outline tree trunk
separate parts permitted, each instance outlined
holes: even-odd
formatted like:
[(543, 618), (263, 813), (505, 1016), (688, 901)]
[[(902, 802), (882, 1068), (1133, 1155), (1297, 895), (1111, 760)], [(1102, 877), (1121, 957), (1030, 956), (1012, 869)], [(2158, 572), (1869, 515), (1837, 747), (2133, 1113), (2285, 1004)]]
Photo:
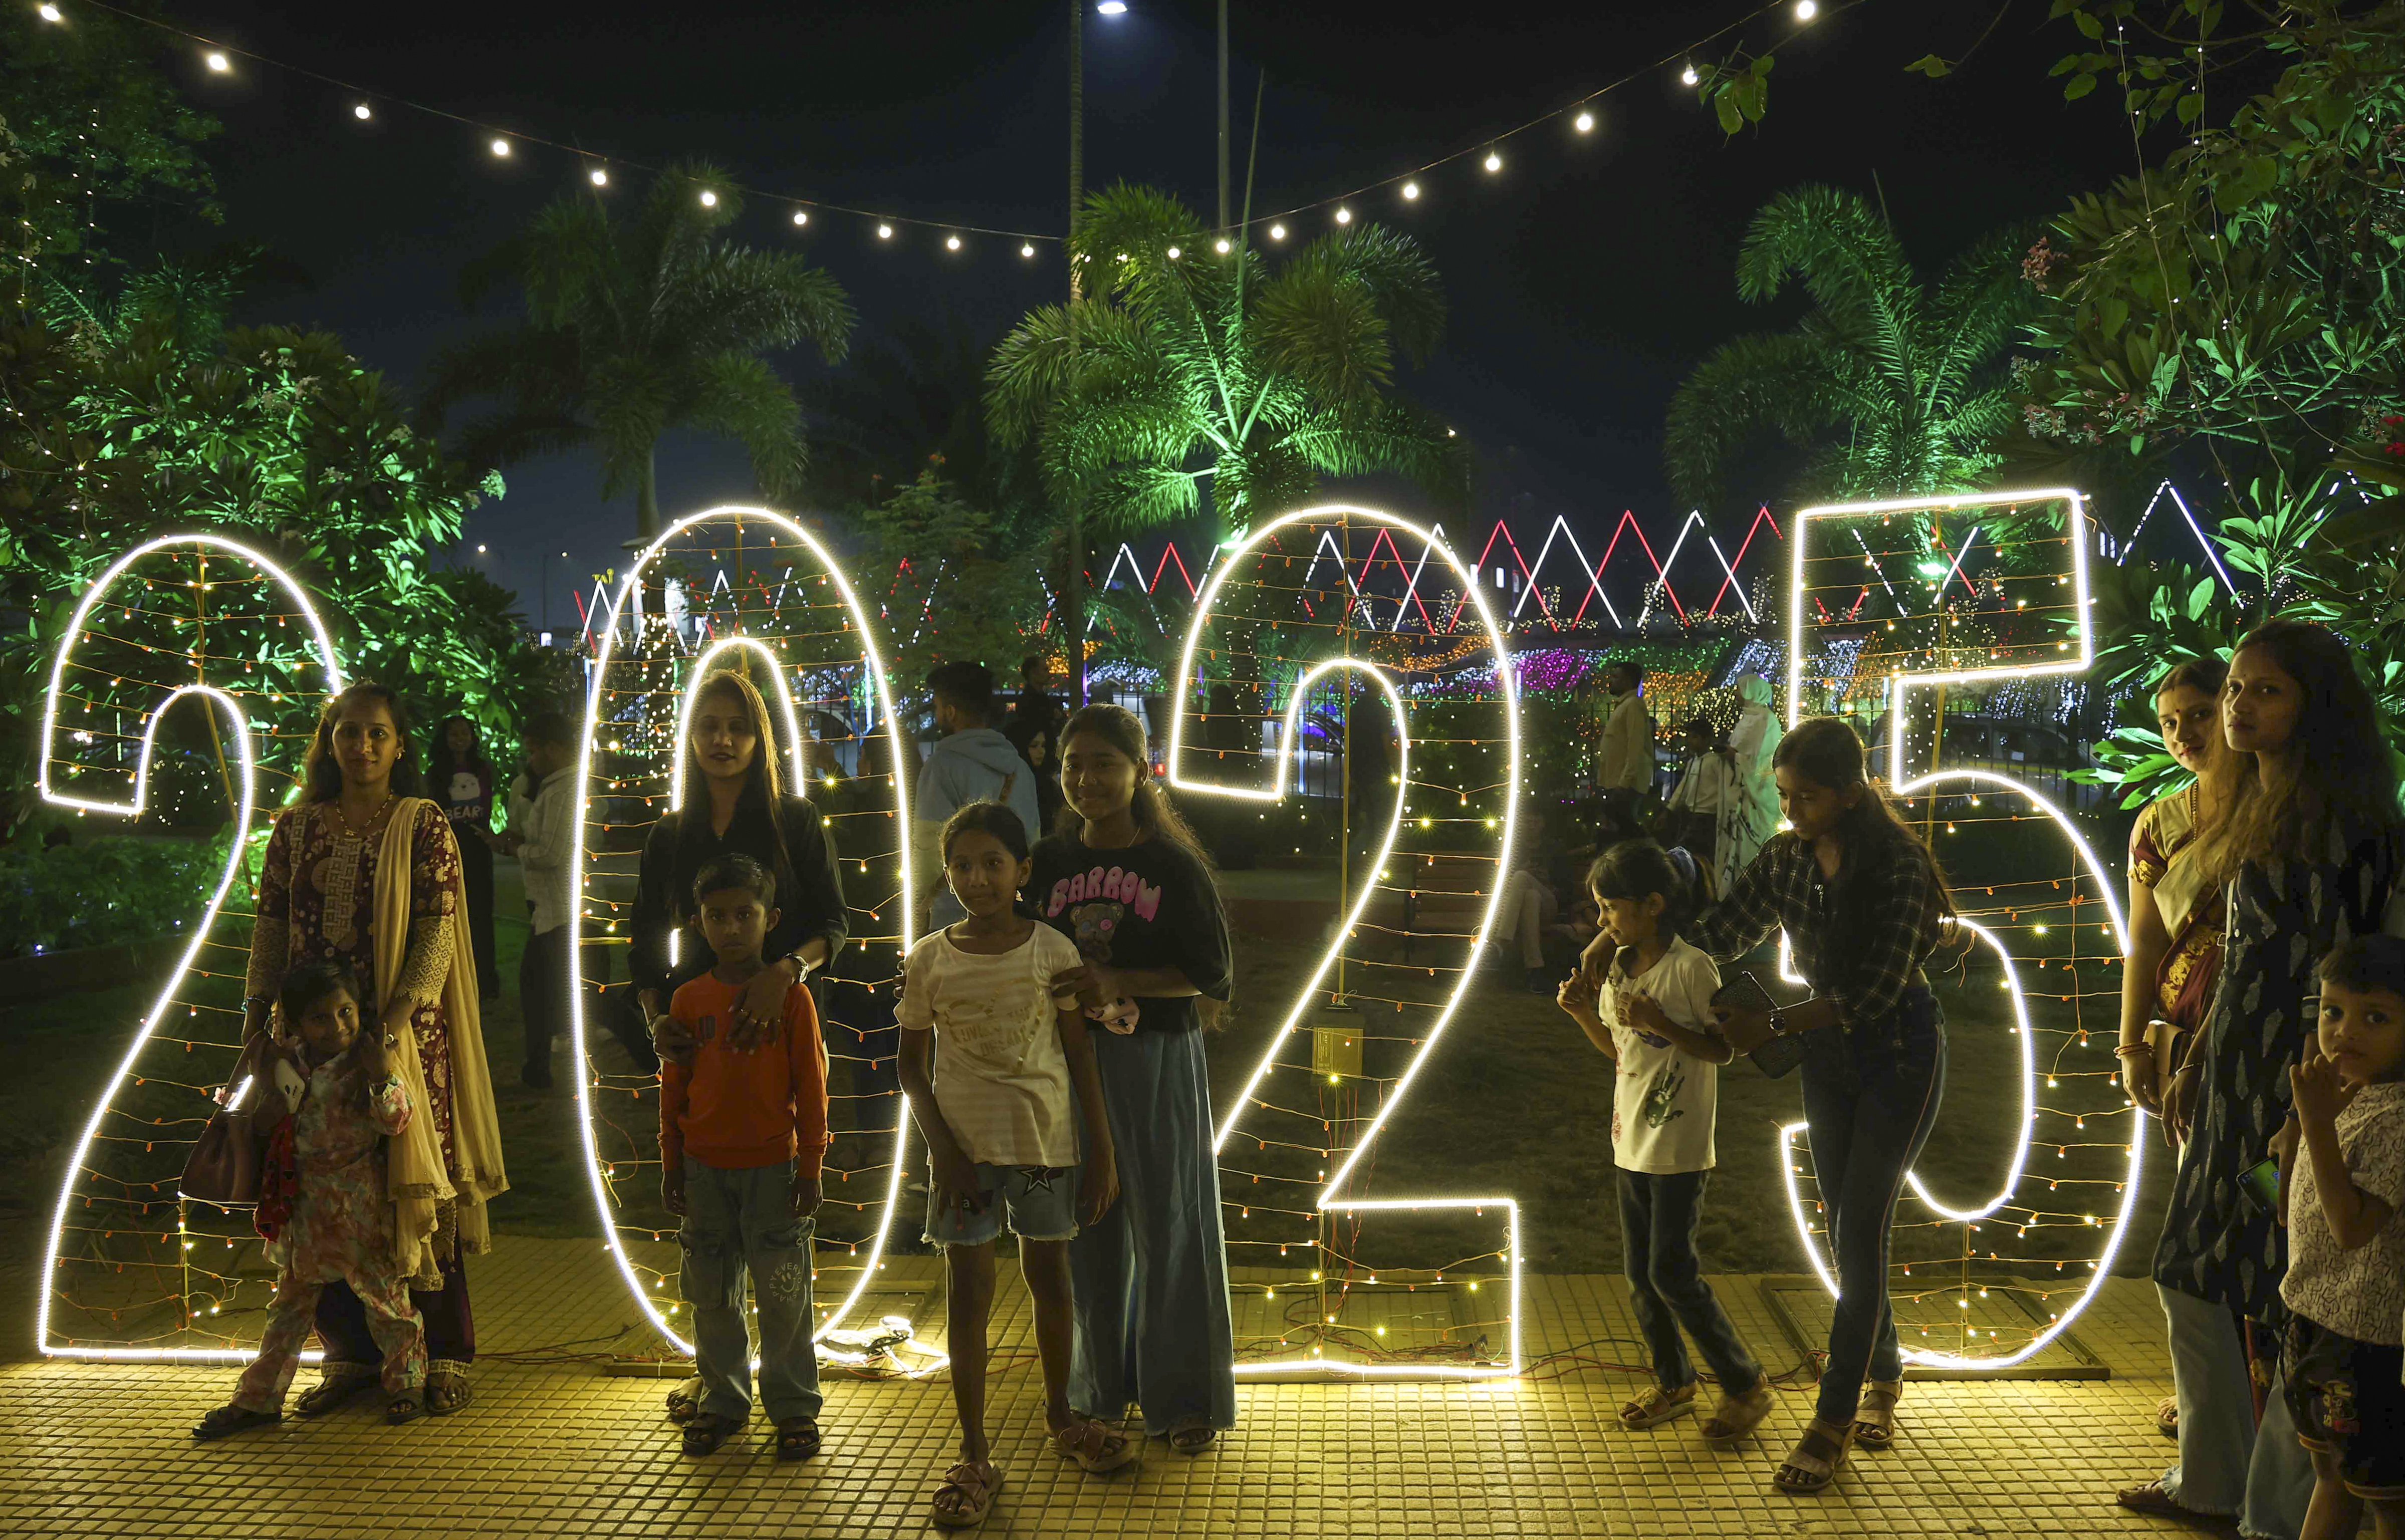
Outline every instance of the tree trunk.
[(655, 446), (646, 448), (644, 465), (637, 484), (637, 502), (638, 539), (646, 547), (658, 537), (661, 528), (657, 498), (655, 470)]

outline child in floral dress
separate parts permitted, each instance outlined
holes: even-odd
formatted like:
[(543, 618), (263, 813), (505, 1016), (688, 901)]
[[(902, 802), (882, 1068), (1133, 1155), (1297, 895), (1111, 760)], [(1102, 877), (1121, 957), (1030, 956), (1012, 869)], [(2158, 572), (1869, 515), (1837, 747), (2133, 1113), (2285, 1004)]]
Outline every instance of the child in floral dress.
[(347, 966), (322, 961), (291, 970), (278, 1000), (288, 1031), (298, 1032), (298, 1050), (280, 1053), (258, 1072), (269, 1075), (288, 1113), (269, 1140), (257, 1225), (280, 1273), (259, 1355), (243, 1373), (232, 1402), (210, 1412), (191, 1432), (196, 1439), (213, 1439), (282, 1421), (282, 1405), (325, 1284), (345, 1281), (359, 1297), (383, 1362), (388, 1421), (398, 1423), (424, 1415), (425, 1328), (394, 1258), (394, 1208), (387, 1190), (387, 1140), (407, 1127), (414, 1110), (389, 1038), (373, 1028), (362, 1033), (362, 989)]

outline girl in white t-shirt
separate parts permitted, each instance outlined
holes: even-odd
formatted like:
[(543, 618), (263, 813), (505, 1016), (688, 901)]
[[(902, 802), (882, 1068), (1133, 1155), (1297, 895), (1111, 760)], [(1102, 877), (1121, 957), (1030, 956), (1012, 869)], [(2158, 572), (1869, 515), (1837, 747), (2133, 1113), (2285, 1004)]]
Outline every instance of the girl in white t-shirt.
[(1711, 958), (1676, 936), (1677, 925), (1692, 905), (1688, 887), (1667, 852), (1650, 840), (1614, 845), (1596, 861), (1587, 879), (1616, 952), (1599, 998), (1591, 998), (1576, 975), (1562, 985), (1557, 1001), (1617, 1068), (1611, 1130), (1627, 1280), (1635, 1314), (1649, 1348), (1657, 1385), (1620, 1408), (1622, 1426), (1639, 1430), (1695, 1411), (1699, 1386), (1679, 1331), (1682, 1323), (1721, 1385), (1721, 1403), (1701, 1432), (1709, 1440), (1732, 1440), (1752, 1430), (1769, 1411), (1773, 1395), (1766, 1378), (1702, 1277), (1695, 1237), (1713, 1155), (1717, 1067), (1732, 1057), (1731, 1045), (1714, 1031), (1710, 1000), (1720, 982)]
[(925, 1239), (947, 1256), (950, 1374), (962, 1431), (961, 1460), (947, 1470), (929, 1512), (936, 1524), (962, 1528), (985, 1518), (1002, 1483), (1002, 1469), (992, 1461), (984, 1425), (987, 1325), (994, 1284), (995, 1242), (1006, 1218), (1017, 1235), (1046, 1386), (1048, 1421), (1056, 1451), (1091, 1472), (1118, 1468), (1140, 1453), (1134, 1442), (1071, 1408), (1067, 1392), (1073, 1351), (1073, 1299), (1067, 1241), (1108, 1210), (1118, 1194), (1114, 1148), (1085, 1019), (1075, 993), (1055, 997), (1049, 981), (1082, 961), (1063, 935), (1016, 912), (1015, 900), (1033, 872), (1027, 833), (1016, 813), (997, 803), (959, 807), (940, 833), (946, 880), (967, 916), (917, 942), (907, 956), (897, 1021), (901, 1030), (900, 1080), (931, 1156)]

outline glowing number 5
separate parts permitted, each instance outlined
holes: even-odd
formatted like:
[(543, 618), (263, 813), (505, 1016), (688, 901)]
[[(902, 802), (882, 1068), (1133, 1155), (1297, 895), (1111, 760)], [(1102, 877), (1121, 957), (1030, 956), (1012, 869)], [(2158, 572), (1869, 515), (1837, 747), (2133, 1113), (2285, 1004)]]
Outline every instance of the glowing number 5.
[[(1934, 520), (1980, 509), (2064, 505), (2061, 542), (2069, 558), (2066, 571), (2006, 574), (2007, 580), (2039, 586), (2040, 610), (2064, 609), (2047, 596), (2069, 586), (2070, 640), (2049, 641), (2022, 623), (2017, 630), (1981, 632), (1981, 606), (1973, 604), (1962, 630), (1939, 627), (1930, 647), (1898, 638), (1900, 664), (1888, 675), (1889, 768), (1894, 793), (1901, 798), (2018, 796), (2061, 833), (2109, 917), (2115, 954), (2127, 953), (2127, 932), (2114, 884), (2096, 854), (2060, 809), (2014, 779), (1979, 769), (1937, 767), (1908, 775), (1906, 721), (1916, 694), (1957, 684), (2084, 673), (2093, 661), (2087, 563), (2088, 525), (2082, 495), (2068, 487), (1820, 506), (1800, 511), (1790, 531), (1794, 563), (1790, 599), (1789, 721), (1801, 712), (1807, 653), (1815, 618), (1878, 635), (1861, 612), (1878, 584), (1913, 624), (1927, 625), (1947, 609), (1948, 592), (1957, 582), (1976, 591), (1962, 566), (1980, 532), (1975, 525), (1919, 573), (1936, 580), (1937, 609), (1924, 613), (1907, 609), (1893, 582), (1912, 578), (1889, 572), (1860, 532), (1874, 520), (1880, 530), (1924, 514)], [(1980, 1229), (2072, 1227), (2074, 1214), (2039, 1197), (2018, 1203), (2025, 1183), (2034, 1187), (2028, 1162), (2033, 1144), (2061, 1156), (2074, 1139), (2046, 1138), (2046, 1119), (2076, 1124), (2127, 1110), (2133, 1120), (2116, 1211), (2088, 1281), (2069, 1307), (2055, 1310), (2012, 1351), (1983, 1353), (1905, 1349), (1906, 1361), (1976, 1371), (2007, 1368), (2039, 1351), (2084, 1310), (2121, 1244), (2140, 1179), (2145, 1114), (2131, 1107), (2101, 1105), (2090, 1111), (2040, 1105), (2039, 1068), (2027, 1005), (2032, 991), (1994, 931), (1965, 918), (1962, 925), (2001, 961), (2003, 988), (2013, 1003), (2021, 1071), (2020, 1136), (2003, 1183), (1985, 1202), (1952, 1205), (1933, 1195), (1917, 1172), (1906, 1172), (1912, 1196), (1942, 1221)], [(1834, 1295), (1836, 1282), (1805, 1219), (1793, 1145), (1805, 1124), (1782, 1128), (1779, 1155), (1792, 1211), (1812, 1267)], [(1846, 575), (1833, 589), (1807, 589), (1807, 550), (1815, 524), (1829, 531), (1834, 553), (1818, 559)], [(1985, 1239), (1962, 1253), (2011, 1262)], [(2014, 1209), (2025, 1213), (2027, 1224), (1993, 1217)], [(2063, 1178), (2046, 1183), (2046, 1193), (2057, 1194)], [(2107, 1223), (2087, 1214), (2081, 1228)], [(1967, 1313), (1968, 1285), (1958, 1288)]]
[[(1330, 945), (1217, 1132), (1216, 1148), (1222, 1153), (1294, 1035), (1313, 1030), (1304, 1017), (1344, 945), (1380, 892), (1376, 876), (1394, 855), (1412, 780), (1410, 711), (1392, 674), (1374, 663), (1349, 654), (1303, 663), (1291, 684), (1275, 749), (1265, 754), (1239, 753), (1239, 763), (1266, 768), (1273, 784), (1231, 785), (1199, 775), (1227, 756), (1187, 745), (1207, 635), (1231, 591), (1273, 562), (1285, 563), (1284, 575), (1260, 586), (1261, 595), (1288, 596), (1300, 607), (1292, 621), (1305, 630), (1332, 623), (1311, 610), (1305, 591), (1324, 562), (1332, 562), (1340, 579), (1328, 604), (1370, 604), (1329, 537), (1336, 526), (1386, 544), (1400, 564), (1398, 538), (1415, 539), (1452, 574), (1496, 661), (1502, 731), (1485, 739), (1501, 745), (1506, 763), (1498, 784), (1459, 788), (1462, 808), (1473, 794), (1501, 792), (1496, 851), (1509, 851), (1520, 781), (1518, 707), (1507, 645), (1476, 576), (1440, 537), (1399, 517), (1362, 508), (1332, 505), (1294, 512), (1254, 529), (1245, 540), (1226, 550), (1201, 595), (1184, 647), (1169, 734), (1168, 779), (1181, 791), (1264, 803), (1280, 802), (1292, 781), (1305, 701), (1314, 684), (1340, 670), (1357, 671), (1382, 693), (1400, 730), (1397, 780), (1402, 790), (1370, 867), (1374, 879), (1362, 883)], [(1510, 1308), (1508, 1364), (1401, 1366), (1315, 1361), (1238, 1364), (1239, 1372), (1320, 1372), (1482, 1378), (1515, 1375), (1520, 1370), (1520, 1245), (1518, 1204), (1505, 1196), (1362, 1198), (1339, 1196), (1409, 1093), (1459, 1006), (1499, 910), (1504, 861), (1499, 858), (1477, 930), (1466, 939), (1470, 948), (1433, 1021), (1414, 1029), (1419, 1048), (1347, 1156), (1328, 1174), (1314, 1201), (1323, 1212), (1407, 1210), (1499, 1210), (1505, 1215)], [(1424, 556), (1413, 575), (1413, 588), (1424, 594), (1429, 563)], [(1293, 554), (1281, 539), (1298, 537), (1312, 543), (1307, 555)], [(1292, 569), (1302, 563), (1299, 588)]]

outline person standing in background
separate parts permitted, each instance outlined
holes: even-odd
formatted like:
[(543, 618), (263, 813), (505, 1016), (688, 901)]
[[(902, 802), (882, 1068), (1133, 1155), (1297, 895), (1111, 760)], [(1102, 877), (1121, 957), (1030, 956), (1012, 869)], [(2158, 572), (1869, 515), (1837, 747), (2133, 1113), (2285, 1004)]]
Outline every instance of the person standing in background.
[(1638, 661), (1624, 660), (1611, 665), (1605, 679), (1614, 703), (1604, 728), (1598, 789), (1626, 788), (1636, 791), (1640, 797), (1653, 787), (1654, 769), (1654, 739), (1653, 723), (1642, 698), (1643, 667)]
[[(1020, 665), (1021, 691), (1012, 703), (1011, 721), (1016, 730), (1011, 736), (1023, 747), (1027, 741), (1023, 735), (1041, 728), (1057, 749), (1058, 730), (1066, 714), (1058, 698), (1049, 693), (1050, 664), (1048, 656), (1040, 653), (1024, 656)], [(1035, 837), (1042, 837), (1042, 830), (1037, 830)]]
[(524, 1026), (523, 1084), (533, 1089), (547, 1089), (552, 1085), (551, 1049), (554, 1040), (567, 1031), (572, 989), (569, 971), (577, 876), (573, 861), (578, 807), (573, 732), (566, 715), (554, 711), (536, 716), (523, 731), (527, 770), (512, 791), (512, 807), (523, 806), (507, 830), (484, 836), (493, 848), (515, 855), (523, 868), (525, 891), (531, 908), (531, 936), (520, 962), (519, 989)]
[(488, 840), (497, 777), (495, 768), (483, 750), (477, 727), (464, 715), (446, 718), (436, 734), (429, 763), (427, 790), (450, 820), (458, 853), (481, 999), (488, 1003), (501, 994), (495, 937), (493, 851)]
[(958, 807), (989, 800), (1008, 806), (1028, 830), (1041, 827), (1034, 771), (994, 724), (998, 714), (992, 674), (983, 665), (955, 661), (932, 669), (927, 680), (935, 724), (942, 736), (917, 777), (912, 801), (914, 906), (924, 920), (921, 935), (962, 919), (965, 914), (944, 882), (939, 831)]
[(1780, 722), (1772, 707), (1773, 691), (1768, 679), (1755, 673), (1736, 679), (1734, 688), (1740, 703), (1738, 713), (1727, 735), (1727, 753), (1737, 795), (1723, 803), (1713, 856), (1717, 891), (1728, 892), (1737, 873), (1743, 870), (1779, 828), (1781, 817), (1773, 769), (1774, 758), (1783, 734)]

